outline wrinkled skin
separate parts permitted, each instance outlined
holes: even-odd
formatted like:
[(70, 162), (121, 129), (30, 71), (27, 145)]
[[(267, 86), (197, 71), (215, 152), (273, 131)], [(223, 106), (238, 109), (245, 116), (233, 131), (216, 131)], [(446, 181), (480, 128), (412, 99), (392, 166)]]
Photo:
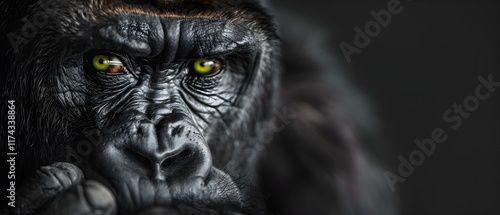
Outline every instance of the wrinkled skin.
[[(295, 69), (307, 68), (316, 71), (296, 71), (281, 62), (281, 45), (273, 19), (257, 1), (184, 1), (52, 0), (42, 1), (2, 2), (2, 37), (7, 38), (2, 44), (2, 66), (4, 78), (2, 100), (16, 99), (17, 185), (16, 208), (9, 207), (5, 214), (95, 215), (102, 214), (272, 214), (391, 214), (377, 208), (384, 204), (372, 204), (382, 199), (366, 158), (355, 137), (355, 118), (333, 110), (343, 110), (342, 92), (324, 95), (324, 90), (332, 92), (328, 83), (322, 81), (321, 70), (304, 55)], [(45, 17), (47, 22), (37, 26), (28, 38), (12, 43), (9, 31), (22, 35), (26, 23), (22, 18)], [(192, 64), (200, 59), (215, 59), (223, 65), (220, 71), (207, 75), (197, 74)], [(93, 58), (100, 55), (112, 56), (124, 66), (118, 71), (96, 69)], [(281, 65), (285, 65), (285, 74), (290, 74), (281, 85)], [(2, 105), (2, 119), (6, 119), (7, 105)], [(269, 129), (276, 133), (270, 145)], [(40, 11), (50, 11), (41, 16), (33, 15)]]

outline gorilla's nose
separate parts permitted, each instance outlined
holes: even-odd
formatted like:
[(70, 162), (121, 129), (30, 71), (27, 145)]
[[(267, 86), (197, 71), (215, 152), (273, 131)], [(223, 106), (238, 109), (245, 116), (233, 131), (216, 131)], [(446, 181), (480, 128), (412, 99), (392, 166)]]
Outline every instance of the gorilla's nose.
[(131, 142), (125, 149), (125, 157), (129, 163), (139, 168), (147, 169), (148, 175), (154, 180), (172, 180), (179, 179), (179, 181), (188, 177), (201, 177), (205, 178), (208, 174), (212, 165), (212, 158), (204, 139), (198, 130), (188, 122), (180, 120), (181, 121), (167, 122), (155, 125), (151, 123), (141, 123), (138, 129), (136, 140)]

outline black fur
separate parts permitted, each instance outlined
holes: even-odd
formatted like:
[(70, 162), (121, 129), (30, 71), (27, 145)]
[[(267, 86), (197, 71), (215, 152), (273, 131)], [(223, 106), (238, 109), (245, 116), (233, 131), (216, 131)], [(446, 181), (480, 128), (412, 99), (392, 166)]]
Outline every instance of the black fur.
[[(104, 196), (111, 192), (115, 197), (108, 200), (110, 205), (114, 205), (119, 214), (160, 214), (167, 210), (198, 214), (230, 214), (236, 212), (248, 214), (344, 214), (389, 215), (394, 214), (389, 194), (373, 160), (362, 147), (364, 120), (368, 120), (363, 110), (356, 110), (364, 104), (360, 96), (352, 88), (330, 55), (304, 43), (311, 40), (301, 32), (288, 31), (284, 22), (281, 35), (271, 14), (257, 1), (239, 1), (235, 4), (224, 1), (53, 1), (48, 1), (50, 11), (48, 24), (36, 29), (33, 37), (14, 45), (9, 40), (9, 33), (21, 34), (26, 22), (22, 17), (32, 18), (34, 13), (41, 10), (42, 1), (4, 1), (0, 3), (1, 23), (2, 106), (1, 111), (2, 121), (7, 118), (7, 100), (16, 99), (16, 140), (17, 144), (16, 181), (18, 192), (18, 208), (9, 210), (14, 214), (50, 214), (62, 207), (51, 200), (34, 204), (29, 195), (41, 195), (33, 184), (45, 179), (36, 170), (43, 166), (53, 165), (41, 171), (56, 172), (62, 169), (70, 176), (63, 190), (70, 190), (82, 183), (83, 190), (94, 188)], [(135, 17), (148, 23), (156, 23), (156, 17), (176, 16), (194, 20), (193, 25), (216, 25), (219, 20), (237, 24), (230, 32), (235, 43), (241, 43), (244, 50), (237, 50), (226, 59), (235, 63), (230, 67), (234, 72), (220, 95), (221, 103), (208, 116), (203, 114), (212, 110), (199, 104), (179, 109), (182, 116), (192, 114), (172, 136), (195, 126), (191, 142), (204, 142), (209, 148), (213, 164), (205, 182), (213, 181), (211, 193), (205, 195), (194, 185), (188, 184), (179, 173), (165, 174), (161, 180), (168, 181), (169, 197), (160, 197), (162, 192), (147, 190), (161, 187), (149, 181), (136, 187), (140, 192), (122, 189), (130, 178), (122, 177), (124, 182), (108, 179), (105, 172), (122, 173), (116, 169), (125, 168), (131, 156), (125, 158), (123, 167), (113, 165), (116, 158), (100, 154), (112, 142), (129, 133), (121, 131), (134, 119), (129, 112), (143, 108), (135, 97), (114, 100), (113, 95), (122, 95), (125, 88), (119, 88), (112, 85), (136, 79), (132, 76), (125, 80), (104, 78), (85, 73), (85, 56), (94, 54), (92, 47), (126, 53), (139, 62), (173, 62), (185, 47), (177, 47), (180, 51), (172, 55), (161, 40), (151, 42), (149, 49), (140, 46), (129, 48), (126, 43), (114, 48), (101, 38), (103, 26), (116, 24), (125, 17), (137, 22)], [(81, 141), (89, 139), (95, 148), (89, 156), (80, 156), (76, 163), (79, 168), (55, 162), (75, 162), (70, 159)], [(195, 42), (209, 46), (219, 39), (209, 37), (221, 32), (215, 31)], [(185, 54), (186, 59), (205, 54), (203, 50), (194, 50)], [(148, 167), (140, 158), (134, 158), (135, 165)], [(112, 30), (103, 30), (113, 38), (121, 36)], [(141, 73), (158, 69), (141, 65)], [(142, 170), (128, 171), (125, 175), (142, 174)], [(71, 208), (59, 213), (71, 214), (78, 209)], [(2, 138), (7, 136), (6, 129), (2, 123)], [(154, 95), (157, 101), (171, 98)], [(239, 83), (239, 73), (244, 74), (240, 85), (232, 86)], [(50, 199), (58, 198), (59, 189)], [(146, 167), (144, 175), (151, 176)], [(96, 165), (96, 158), (104, 167)], [(2, 142), (2, 151), (8, 147)], [(168, 22), (159, 18), (164, 26)], [(125, 192), (133, 193), (129, 199)], [(103, 82), (112, 86), (100, 86)], [(224, 93), (234, 95), (225, 97)], [(145, 90), (157, 90), (153, 87)]]

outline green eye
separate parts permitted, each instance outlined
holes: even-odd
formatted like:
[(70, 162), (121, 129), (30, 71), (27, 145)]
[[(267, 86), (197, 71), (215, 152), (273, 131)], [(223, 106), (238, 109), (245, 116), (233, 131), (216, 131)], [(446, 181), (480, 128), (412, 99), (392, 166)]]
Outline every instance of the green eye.
[(106, 70), (109, 66), (109, 57), (105, 55), (97, 55), (93, 58), (92, 63), (94, 67), (94, 68), (100, 71), (102, 71)]
[(95, 69), (99, 71), (104, 71), (108, 73), (122, 73), (126, 72), (125, 68), (122, 63), (121, 61), (118, 57), (114, 56), (102, 55), (96, 55), (92, 60), (92, 64)]
[(193, 71), (197, 74), (202, 75), (207, 75), (214, 74), (222, 70), (223, 66), (221, 62), (219, 60), (215, 59), (199, 59), (194, 61), (193, 61), (191, 66)]

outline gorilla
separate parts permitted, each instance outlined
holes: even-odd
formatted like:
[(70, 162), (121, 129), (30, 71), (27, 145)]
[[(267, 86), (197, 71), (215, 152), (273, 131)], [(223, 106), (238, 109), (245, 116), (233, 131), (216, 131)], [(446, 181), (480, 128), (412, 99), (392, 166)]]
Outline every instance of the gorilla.
[(0, 16), (2, 93), (1, 97), (2, 141), (2, 177), (9, 177), (4, 180), (3, 215), (74, 215), (233, 214), (296, 214), (389, 215), (394, 213), (390, 193), (372, 155), (363, 144), (369, 141), (369, 116), (362, 99), (345, 78), (334, 57), (308, 44), (308, 30), (301, 30), (296, 26), (287, 26), (286, 15), (273, 16), (268, 2), (251, 0), (20, 0), (0, 2)]

